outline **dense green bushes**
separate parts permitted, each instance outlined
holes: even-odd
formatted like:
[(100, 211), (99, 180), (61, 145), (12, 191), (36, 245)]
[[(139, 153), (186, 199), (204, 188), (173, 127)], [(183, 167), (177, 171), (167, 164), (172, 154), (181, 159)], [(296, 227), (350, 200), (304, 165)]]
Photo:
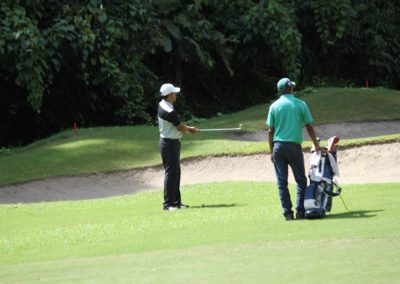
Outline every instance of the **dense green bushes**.
[(400, 5), (397, 1), (322, 0), (220, 1), (198, 0), (191, 1), (171, 0), (103, 0), (78, 1), (58, 0), (8, 0), (0, 3), (0, 146), (19, 145), (71, 126), (74, 121), (81, 126), (123, 124), (153, 123), (160, 84), (167, 81), (181, 85), (183, 90), (179, 103), (185, 105), (183, 116), (208, 116), (219, 112), (232, 111), (266, 100), (274, 95), (276, 80), (283, 76), (288, 76), (305, 84), (320, 82), (350, 82), (354, 85), (362, 85), (367, 78), (370, 84), (398, 88), (400, 35), (399, 31)]

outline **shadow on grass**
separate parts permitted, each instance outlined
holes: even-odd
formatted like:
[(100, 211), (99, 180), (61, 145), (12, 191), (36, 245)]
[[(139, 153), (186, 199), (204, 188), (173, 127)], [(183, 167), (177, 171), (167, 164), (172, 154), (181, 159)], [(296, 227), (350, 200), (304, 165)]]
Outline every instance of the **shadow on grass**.
[(193, 209), (210, 208), (226, 208), (242, 206), (246, 206), (246, 204), (241, 204), (234, 203), (230, 204), (203, 204), (199, 206), (190, 206), (189, 209)]
[(359, 210), (357, 211), (351, 211), (343, 213), (334, 214), (330, 214), (326, 215), (326, 218), (333, 219), (342, 219), (361, 218), (369, 218), (374, 217), (378, 214), (374, 214), (372, 213), (381, 212), (385, 210)]

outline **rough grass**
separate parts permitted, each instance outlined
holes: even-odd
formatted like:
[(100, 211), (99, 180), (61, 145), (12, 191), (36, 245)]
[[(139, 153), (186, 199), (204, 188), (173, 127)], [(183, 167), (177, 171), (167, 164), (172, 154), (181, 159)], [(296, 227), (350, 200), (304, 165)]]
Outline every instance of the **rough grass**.
[(287, 222), (282, 217), (275, 183), (228, 182), (183, 187), (182, 192), (184, 201), (193, 206), (189, 209), (170, 212), (161, 210), (162, 192), (151, 192), (98, 200), (0, 206), (0, 283), (107, 283), (111, 282), (128, 283), (289, 283), (318, 283), (322, 278), (324, 283), (396, 283), (399, 277), (400, 224), (397, 220), (400, 213), (398, 205), (400, 201), (399, 184), (352, 185), (343, 187), (343, 197), (350, 212), (346, 211), (339, 198), (335, 198), (332, 211), (325, 219)]

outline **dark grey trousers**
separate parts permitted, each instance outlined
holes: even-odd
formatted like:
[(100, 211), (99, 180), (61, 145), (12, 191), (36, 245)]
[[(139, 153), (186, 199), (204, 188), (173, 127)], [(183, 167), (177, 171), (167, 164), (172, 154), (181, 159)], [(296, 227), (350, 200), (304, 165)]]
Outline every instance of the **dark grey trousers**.
[(180, 183), (181, 174), (180, 163), (180, 154), (181, 144), (179, 140), (175, 139), (160, 138), (160, 149), (163, 165), (165, 170), (164, 187), (164, 202), (163, 204), (164, 208), (170, 206), (178, 206), (181, 204)]

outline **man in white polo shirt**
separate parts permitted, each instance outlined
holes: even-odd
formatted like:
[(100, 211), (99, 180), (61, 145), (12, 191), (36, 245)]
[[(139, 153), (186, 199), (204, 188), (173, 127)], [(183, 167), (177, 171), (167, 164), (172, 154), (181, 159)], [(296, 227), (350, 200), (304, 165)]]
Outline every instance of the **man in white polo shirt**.
[(180, 88), (168, 83), (162, 85), (160, 89), (162, 99), (159, 104), (158, 109), (158, 117), (160, 137), (160, 150), (164, 168), (165, 169), (164, 188), (164, 197), (163, 210), (175, 210), (189, 207), (181, 203), (180, 182), (181, 173), (180, 164), (180, 151), (181, 145), (180, 140), (182, 136), (182, 132), (189, 132), (193, 134), (199, 131), (197, 128), (185, 125), (180, 120), (176, 111), (173, 106), (173, 104), (176, 100), (177, 95), (180, 91)]

